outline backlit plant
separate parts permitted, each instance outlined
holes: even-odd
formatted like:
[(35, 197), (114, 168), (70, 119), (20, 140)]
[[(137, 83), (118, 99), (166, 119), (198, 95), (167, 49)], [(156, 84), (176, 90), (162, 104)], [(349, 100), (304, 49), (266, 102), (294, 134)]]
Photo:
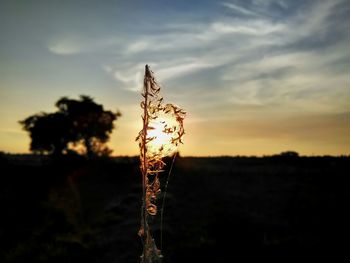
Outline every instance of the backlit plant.
[(142, 119), (143, 123), (143, 127), (136, 139), (138, 141), (140, 150), (140, 168), (142, 175), (142, 197), (141, 220), (141, 225), (139, 233), (143, 243), (143, 252), (141, 258), (142, 263), (160, 262), (162, 257), (161, 252), (157, 247), (152, 236), (149, 222), (152, 217), (156, 216), (158, 211), (157, 200), (161, 192), (159, 176), (165, 165), (163, 158), (171, 155), (176, 152), (178, 147), (182, 142), (184, 131), (183, 122), (186, 114), (184, 110), (172, 104), (164, 104), (162, 96), (160, 94), (160, 88), (155, 79), (152, 72), (146, 64), (143, 87), (141, 107), (143, 111)]

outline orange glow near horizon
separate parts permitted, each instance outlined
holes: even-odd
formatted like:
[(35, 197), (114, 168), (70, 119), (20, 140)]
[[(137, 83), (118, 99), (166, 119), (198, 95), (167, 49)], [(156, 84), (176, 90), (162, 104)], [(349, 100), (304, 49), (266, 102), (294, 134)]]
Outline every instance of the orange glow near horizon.
[[(350, 124), (344, 125), (342, 118), (309, 116), (281, 120), (272, 115), (269, 116), (269, 120), (258, 121), (254, 119), (237, 120), (229, 122), (224, 121), (200, 120), (194, 119), (194, 114), (189, 114), (185, 120), (186, 134), (184, 144), (179, 146), (178, 150), (181, 156), (234, 156), (238, 155), (245, 156), (259, 156), (277, 154), (281, 152), (290, 150), (295, 151), (302, 155), (332, 155), (337, 156), (350, 154), (350, 140), (347, 135), (350, 131)], [(135, 142), (135, 136), (143, 123), (139, 120), (140, 112), (136, 104), (134, 111), (116, 121), (116, 126), (107, 145), (113, 150), (112, 156), (139, 156), (138, 146)], [(30, 153), (29, 148), (30, 140), (28, 134), (21, 130), (19, 125), (14, 121), (12, 127), (0, 133), (0, 151), (12, 153)], [(191, 105), (184, 106), (191, 112)], [(160, 131), (160, 127), (155, 130)], [(161, 140), (165, 140), (164, 136)]]
[[(277, 154), (281, 152), (290, 150), (295, 151), (302, 155), (350, 155), (350, 140), (348, 136), (350, 129), (350, 123), (343, 124), (343, 117), (336, 118), (332, 116), (326, 117), (308, 116), (296, 118), (289, 118), (283, 121), (270, 114), (269, 120), (258, 118), (260, 122), (254, 119), (248, 120), (236, 120), (229, 122), (223, 121), (199, 120), (195, 114), (189, 114), (185, 120), (186, 134), (184, 144), (179, 146), (178, 150), (181, 156), (191, 156), (250, 155), (259, 156)], [(113, 150), (112, 156), (139, 156), (138, 146), (135, 142), (135, 135), (141, 128), (142, 123), (139, 118), (141, 112), (136, 104), (133, 110), (123, 116), (115, 123), (115, 128), (107, 145)], [(7, 122), (7, 129), (0, 129), (0, 151), (12, 153), (30, 153), (29, 149), (30, 139), (27, 133), (22, 131), (17, 121)], [(186, 109), (191, 113), (191, 105), (185, 105)], [(21, 119), (27, 115), (23, 114), (13, 119)], [(127, 112), (128, 107), (123, 112)]]

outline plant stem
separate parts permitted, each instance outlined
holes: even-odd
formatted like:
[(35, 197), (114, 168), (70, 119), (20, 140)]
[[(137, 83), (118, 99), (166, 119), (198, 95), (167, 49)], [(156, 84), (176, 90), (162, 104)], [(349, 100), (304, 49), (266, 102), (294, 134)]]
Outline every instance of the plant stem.
[(147, 218), (146, 195), (147, 178), (148, 166), (147, 153), (146, 142), (147, 134), (149, 118), (147, 106), (148, 102), (149, 86), (150, 85), (149, 80), (150, 74), (147, 64), (145, 70), (144, 94), (144, 106), (143, 121), (142, 144), (142, 154), (141, 152), (142, 159), (142, 163), (141, 167), (142, 173), (142, 186), (143, 196), (142, 213), (143, 245), (143, 262), (148, 262), (148, 259), (145, 258), (147, 254), (145, 247), (148, 239), (149, 231), (147, 223)]

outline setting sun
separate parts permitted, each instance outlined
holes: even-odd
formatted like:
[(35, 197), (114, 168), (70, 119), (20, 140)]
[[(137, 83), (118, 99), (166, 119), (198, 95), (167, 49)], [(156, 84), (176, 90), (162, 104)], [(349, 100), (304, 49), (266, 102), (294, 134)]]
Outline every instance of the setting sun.
[(171, 142), (175, 141), (174, 140), (177, 133), (180, 129), (180, 125), (176, 119), (176, 116), (168, 112), (169, 113), (161, 112), (158, 117), (150, 122), (150, 126), (148, 132), (148, 138), (154, 138), (147, 145), (148, 152), (151, 154), (156, 154), (160, 153), (162, 157), (164, 157), (173, 154), (177, 149), (177, 145)]

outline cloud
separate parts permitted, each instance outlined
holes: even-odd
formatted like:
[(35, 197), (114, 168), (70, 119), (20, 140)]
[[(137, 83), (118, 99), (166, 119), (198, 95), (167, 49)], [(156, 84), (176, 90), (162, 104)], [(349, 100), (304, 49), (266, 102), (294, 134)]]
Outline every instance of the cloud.
[(251, 16), (255, 16), (259, 15), (257, 13), (250, 10), (242, 7), (238, 5), (232, 3), (224, 2), (220, 4), (224, 5), (223, 6), (228, 8), (241, 14)]
[(206, 63), (193, 61), (193, 62), (184, 63), (182, 64), (178, 64), (171, 66), (163, 68), (157, 71), (157, 76), (158, 74), (159, 78), (165, 81), (166, 80), (177, 77), (186, 75), (191, 74), (198, 71), (202, 69), (206, 69), (208, 68), (215, 67), (215, 63)]
[(113, 69), (112, 67), (108, 65), (104, 65), (103, 67), (102, 65), (103, 70), (107, 73), (112, 73)]
[[(302, 5), (284, 1), (257, 1), (226, 3), (218, 4), (243, 15), (234, 17), (217, 14), (207, 21), (191, 20), (173, 20), (157, 26), (153, 32), (127, 36), (120, 47), (115, 64), (110, 63), (110, 75), (126, 89), (138, 92), (142, 78), (144, 64), (148, 63), (156, 71), (156, 76), (161, 83), (170, 83), (179, 89), (186, 86), (199, 99), (207, 100), (207, 94), (224, 97), (223, 102), (233, 106), (269, 107), (274, 104), (275, 109), (292, 107), (314, 111), (339, 111), (347, 109), (345, 98), (349, 98), (350, 94), (345, 88), (349, 81), (348, 73), (344, 66), (340, 67), (340, 61), (350, 55), (346, 47), (350, 44), (348, 32), (344, 31), (336, 38), (332, 38), (332, 30), (343, 23), (333, 16), (343, 1), (330, 1), (308, 2)], [(187, 82), (195, 72), (197, 77), (191, 82)], [(275, 16), (277, 11), (281, 14), (286, 13), (284, 17)], [(211, 89), (215, 86), (215, 92)], [(185, 81), (184, 76), (188, 76)]]
[(344, 89), (350, 82), (346, 72), (336, 72), (329, 68), (330, 61), (334, 60), (332, 56), (327, 56), (323, 57), (318, 54), (311, 54), (308, 52), (296, 52), (287, 54), (273, 55), (265, 57), (260, 60), (255, 60), (227, 70), (223, 78), (231, 83), (231, 102), (234, 104), (263, 104), (278, 103), (278, 107), (284, 107), (280, 105), (312, 111), (338, 111), (347, 106), (344, 97), (350, 99), (350, 94)]
[[(188, 24), (186, 27), (182, 22), (177, 25), (173, 23), (168, 27), (174, 29), (165, 34), (141, 36), (130, 41), (126, 41), (122, 57), (127, 56), (128, 61), (124, 66), (127, 70), (121, 68), (116, 64), (117, 69), (113, 77), (117, 80), (123, 82), (128, 89), (135, 91), (135, 86), (139, 78), (139, 72), (143, 68), (140, 64), (140, 60), (148, 61), (147, 63), (156, 69), (158, 79), (162, 82), (166, 81), (179, 77), (188, 75), (208, 69), (214, 69), (227, 64), (233, 63), (241, 58), (245, 51), (249, 51), (248, 47), (258, 45), (249, 39), (239, 37), (234, 40), (233, 35), (244, 35), (248, 37), (262, 36), (274, 34), (283, 30), (283, 25), (279, 25), (272, 23), (263, 21), (259, 21), (240, 23), (219, 19), (207, 24)], [(232, 41), (232, 45), (227, 44)]]
[(144, 51), (149, 49), (150, 47), (150, 43), (145, 41), (141, 41), (134, 42), (130, 44), (127, 48), (127, 53), (136, 53)]
[(68, 40), (65, 40), (50, 44), (48, 47), (49, 51), (50, 51), (55, 54), (62, 55), (68, 55), (75, 54), (81, 52), (82, 49), (79, 43), (72, 41)]
[[(341, 1), (326, 1), (315, 3), (304, 10), (298, 10), (282, 22), (278, 21), (273, 22), (275, 30), (262, 31), (261, 35), (254, 33), (259, 32), (258, 28), (251, 27), (247, 32), (251, 33), (252, 38), (246, 38), (244, 53), (239, 59), (238, 63), (228, 62), (222, 71), (221, 79), (231, 88), (231, 102), (235, 105), (263, 105), (274, 104), (280, 108), (286, 106), (312, 111), (340, 111), (348, 109), (344, 97), (349, 100), (350, 96), (345, 87), (349, 85), (348, 72), (340, 65), (344, 64), (342, 57), (350, 58), (350, 50), (346, 47), (350, 44), (348, 32), (340, 32), (346, 35), (332, 39), (333, 26), (343, 23), (332, 16)], [(249, 19), (242, 19), (244, 24), (254, 25), (254, 21), (262, 20), (262, 17)], [(267, 16), (263, 21), (267, 24), (272, 24)], [(320, 45), (320, 41), (326, 43), (326, 45)], [(233, 23), (238, 23), (236, 18)], [(236, 32), (234, 26), (232, 31)], [(231, 32), (228, 29), (223, 31)]]
[[(214, 64), (206, 63), (189, 59), (186, 59), (181, 61), (177, 60), (168, 62), (169, 63), (162, 61), (161, 63), (155, 62), (147, 63), (152, 66), (152, 69), (156, 70), (156, 78), (161, 82), (181, 76), (184, 76), (198, 71), (202, 69), (214, 67)], [(137, 92), (141, 89), (140, 87), (144, 71), (144, 67), (146, 63), (138, 63), (129, 66), (125, 69), (119, 68), (114, 70), (109, 66), (105, 66), (103, 67), (106, 72), (112, 75), (114, 79), (122, 83), (124, 89)]]
[(269, 34), (283, 31), (285, 28), (282, 23), (278, 24), (275, 24), (260, 20), (249, 23), (228, 23), (216, 22), (211, 25), (211, 28), (216, 32), (220, 34), (240, 34), (260, 36), (267, 35)]
[(90, 52), (91, 53), (100, 51), (109, 48), (114, 47), (116, 50), (123, 40), (118, 39), (120, 38), (113, 37), (97, 38), (89, 36), (77, 35), (70, 35), (66, 36), (57, 36), (52, 38), (49, 42), (47, 46), (48, 50), (53, 53), (59, 55), (70, 55)]
[(138, 64), (126, 69), (119, 69), (112, 72), (111, 73), (114, 79), (120, 82), (121, 82), (123, 88), (130, 91), (137, 92), (141, 90), (142, 86), (142, 80), (143, 74), (144, 64)]

